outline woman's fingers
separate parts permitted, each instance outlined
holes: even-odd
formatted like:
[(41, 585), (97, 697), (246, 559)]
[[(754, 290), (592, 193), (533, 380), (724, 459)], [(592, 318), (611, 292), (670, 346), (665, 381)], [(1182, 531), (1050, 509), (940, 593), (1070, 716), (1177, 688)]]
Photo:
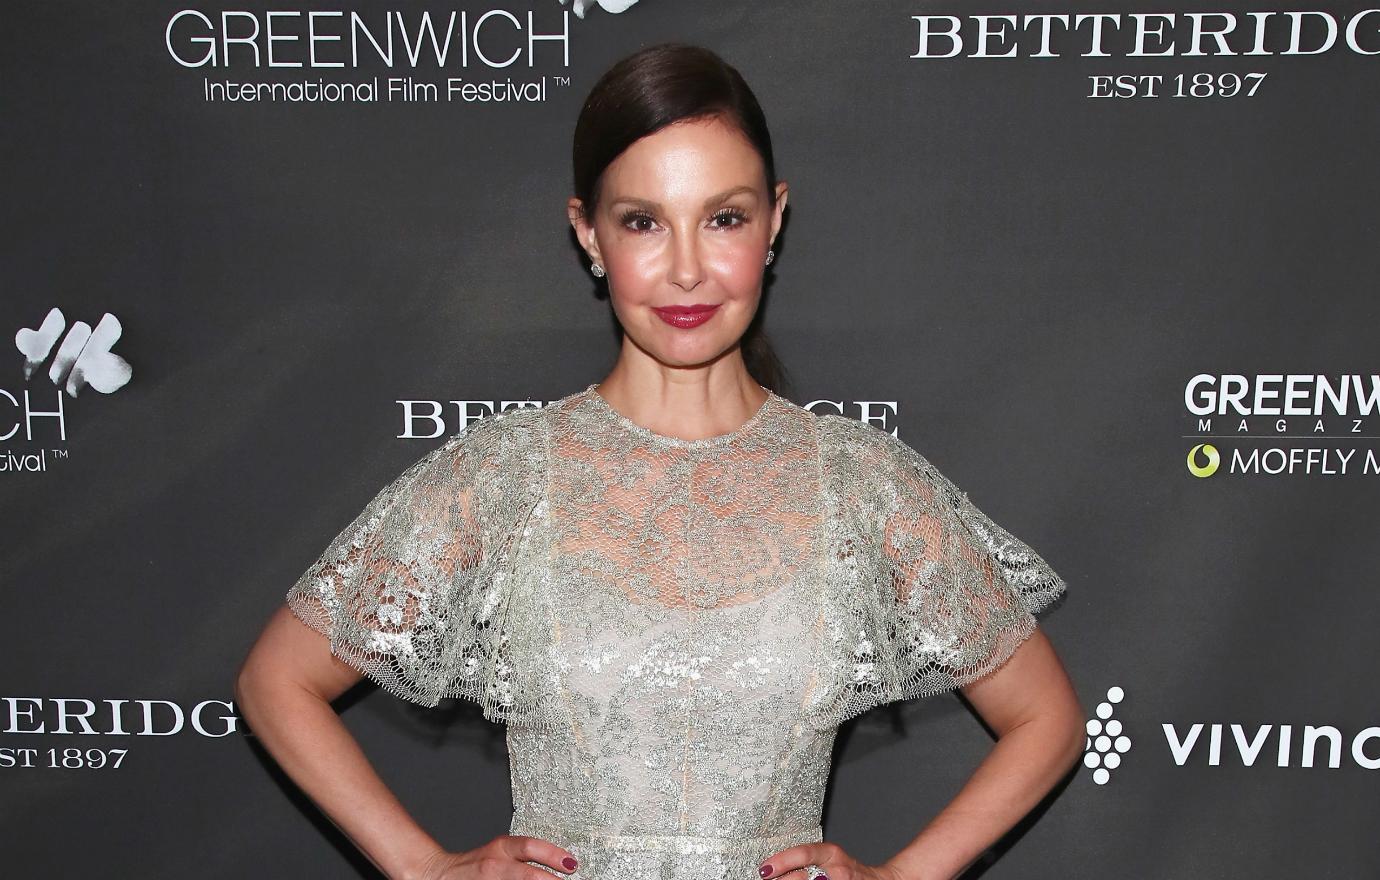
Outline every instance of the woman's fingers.
[[(763, 860), (759, 870), (759, 877), (768, 880), (796, 871), (789, 880), (804, 879), (804, 868), (812, 864), (816, 865), (827, 873), (830, 869), (830, 862), (834, 860), (839, 850), (836, 844), (828, 842), (819, 842), (795, 845), (782, 850)], [(846, 880), (831, 876), (830, 880)]]
[(521, 861), (535, 861), (564, 873), (570, 873), (578, 867), (578, 861), (574, 854), (568, 850), (542, 838), (524, 835), (507, 835), (504, 839), (505, 852)]

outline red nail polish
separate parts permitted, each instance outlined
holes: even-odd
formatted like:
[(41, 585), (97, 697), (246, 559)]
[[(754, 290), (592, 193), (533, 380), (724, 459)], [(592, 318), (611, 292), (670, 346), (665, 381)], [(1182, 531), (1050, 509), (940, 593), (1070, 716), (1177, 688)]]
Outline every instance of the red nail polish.
[(562, 861), (562, 865), (568, 870), (573, 870), (576, 868), (577, 864), (576, 860), (571, 857), (565, 857)]
[(770, 864), (765, 864), (759, 867), (759, 873), (762, 878), (766, 878), (772, 874), (773, 868)]

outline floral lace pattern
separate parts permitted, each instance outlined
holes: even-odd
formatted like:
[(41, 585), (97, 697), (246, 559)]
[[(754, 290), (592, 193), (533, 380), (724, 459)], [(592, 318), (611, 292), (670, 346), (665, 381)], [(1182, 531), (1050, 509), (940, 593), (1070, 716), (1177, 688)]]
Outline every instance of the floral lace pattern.
[(575, 880), (755, 878), (760, 859), (791, 844), (823, 839), (820, 819), (837, 724), (880, 703), (925, 696), (967, 684), (999, 667), (1035, 629), (1035, 614), (1065, 590), (1065, 584), (1033, 550), (994, 524), (920, 454), (889, 434), (844, 416), (814, 414), (773, 393), (737, 431), (695, 441), (657, 434), (621, 415), (592, 386), (544, 406), (485, 417), (444, 442), (385, 487), (292, 587), (287, 601), (304, 621), (330, 637), (334, 652), (398, 695), (431, 706), (444, 696), (472, 699), (507, 727), (514, 806), (511, 833), (540, 835), (572, 850), (580, 861)]

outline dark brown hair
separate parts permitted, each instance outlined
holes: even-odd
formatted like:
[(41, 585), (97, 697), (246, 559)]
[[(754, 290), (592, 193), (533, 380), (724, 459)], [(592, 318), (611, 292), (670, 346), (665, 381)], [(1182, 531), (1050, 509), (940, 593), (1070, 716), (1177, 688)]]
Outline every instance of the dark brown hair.
[[(738, 71), (709, 49), (683, 43), (669, 42), (650, 46), (618, 61), (598, 80), (587, 97), (575, 127), (572, 159), (575, 196), (582, 201), (587, 218), (595, 212), (603, 174), (607, 167), (634, 142), (678, 121), (716, 117), (740, 130), (762, 158), (769, 204), (775, 207), (775, 167), (770, 135), (761, 106)], [(745, 366), (756, 382), (781, 394), (787, 374), (761, 326), (763, 310), (759, 307), (741, 342)]]

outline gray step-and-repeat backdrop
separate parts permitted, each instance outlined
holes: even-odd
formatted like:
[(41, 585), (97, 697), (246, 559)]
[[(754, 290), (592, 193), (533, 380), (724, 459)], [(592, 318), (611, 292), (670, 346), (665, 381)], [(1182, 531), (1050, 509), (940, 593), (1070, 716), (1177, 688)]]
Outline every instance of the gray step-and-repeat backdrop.
[[(1359, 4), (1123, 3), (842, 2), (671, 0), (184, 5), (29, 2), (8, 5), (3, 30), (3, 328), (15, 344), (1, 368), (0, 851), (11, 877), (376, 877), (375, 872), (270, 761), (237, 715), (231, 687), (239, 661), (290, 583), (381, 486), (477, 413), (550, 401), (602, 378), (616, 352), (615, 326), (566, 224), (571, 131), (583, 96), (611, 62), (653, 41), (700, 42), (740, 68), (765, 106), (791, 199), (764, 308), (798, 403), (874, 421), (921, 450), (996, 520), (1035, 547), (1071, 584), (1067, 601), (1042, 619), (1088, 707), (1084, 763), (971, 874), (1008, 878), (1379, 877), (1380, 716), (1376, 671), (1380, 366), (1376, 280), (1380, 273), (1380, 10)], [(826, 835), (866, 862), (887, 859), (948, 801), (992, 744), (970, 707), (948, 695), (876, 709), (841, 730), (825, 817)], [(511, 806), (503, 731), (463, 704), (423, 710), (365, 684), (340, 702), (344, 720), (412, 813), (446, 846), (469, 849), (507, 831)]]

